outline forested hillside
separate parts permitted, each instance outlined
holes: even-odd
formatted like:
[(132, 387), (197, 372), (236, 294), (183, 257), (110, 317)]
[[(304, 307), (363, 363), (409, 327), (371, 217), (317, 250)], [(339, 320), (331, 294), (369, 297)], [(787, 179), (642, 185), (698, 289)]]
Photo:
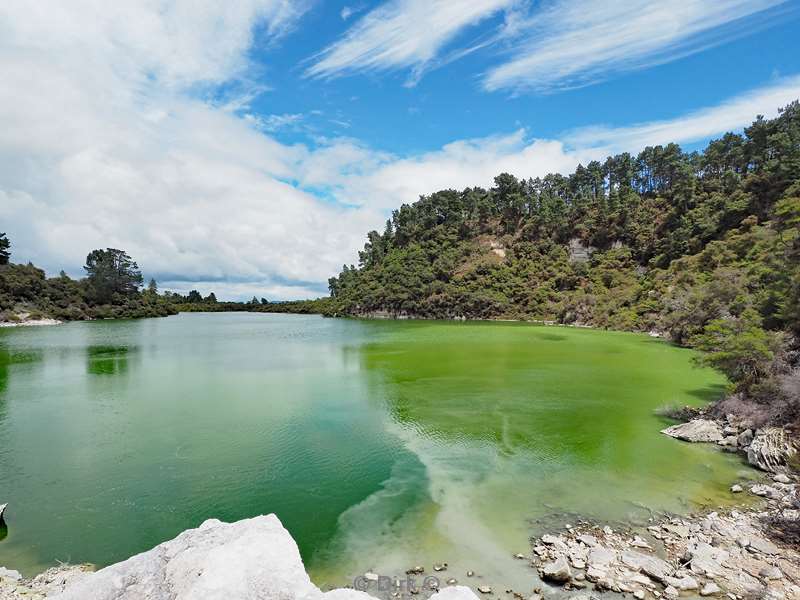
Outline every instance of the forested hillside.
[(505, 173), (496, 177), (493, 189), (441, 190), (394, 211), (383, 232), (370, 231), (358, 267), (348, 266), (329, 281), (332, 299), (330, 310), (342, 314), (442, 318), (527, 319), (626, 330), (660, 332), (680, 344), (703, 349), (706, 361), (728, 373), (738, 397), (769, 404), (768, 419), (797, 419), (791, 400), (800, 392), (796, 336), (800, 331), (800, 108), (796, 101), (771, 120), (759, 118), (741, 135), (730, 134), (710, 143), (703, 152), (685, 152), (675, 144), (647, 148), (637, 156), (622, 154), (577, 168), (573, 174), (521, 180)]

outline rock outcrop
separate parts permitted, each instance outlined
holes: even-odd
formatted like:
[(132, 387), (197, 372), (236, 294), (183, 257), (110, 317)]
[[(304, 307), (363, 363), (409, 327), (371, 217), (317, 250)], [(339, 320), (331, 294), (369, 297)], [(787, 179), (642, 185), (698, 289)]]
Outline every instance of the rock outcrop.
[(712, 420), (704, 419), (695, 419), (688, 422), (670, 426), (660, 432), (671, 437), (690, 442), (704, 442), (717, 443), (724, 439), (723, 431), (719, 424)]
[[(47, 593), (45, 597), (60, 600), (348, 600), (375, 600), (368, 593), (352, 589), (339, 589), (324, 593), (313, 584), (305, 570), (296, 543), (274, 514), (230, 523), (212, 519), (205, 522), (198, 528), (185, 531), (174, 539), (124, 561), (68, 582), (55, 594)], [(468, 587), (454, 586), (442, 590), (431, 596), (435, 600), (476, 600), (476, 596)], [(0, 587), (0, 599), (42, 598), (36, 595), (4, 596)]]
[(788, 434), (783, 428), (771, 427), (757, 430), (747, 449), (747, 457), (750, 464), (762, 470), (770, 472), (779, 472), (786, 469), (788, 461), (795, 455), (797, 451)]

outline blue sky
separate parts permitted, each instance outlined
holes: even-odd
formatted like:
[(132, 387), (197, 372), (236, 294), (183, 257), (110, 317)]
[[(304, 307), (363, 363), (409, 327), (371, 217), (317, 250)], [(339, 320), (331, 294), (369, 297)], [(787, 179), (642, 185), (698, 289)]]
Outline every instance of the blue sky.
[[(364, 9), (345, 20), (339, 15), (351, 2), (330, 2), (314, 5), (298, 27), (279, 47), (255, 47), (252, 60), (263, 66), (271, 89), (251, 104), (254, 111), (266, 115), (302, 115), (302, 121), (273, 131), (274, 135), (285, 142), (313, 142), (312, 135), (349, 136), (369, 142), (393, 153), (410, 154), (433, 150), (455, 139), (483, 137), (524, 127), (537, 137), (553, 138), (570, 129), (601, 123), (618, 126), (644, 121), (674, 118), (691, 110), (711, 106), (744, 91), (762, 86), (780, 77), (800, 72), (797, 8), (789, 2), (757, 10), (759, 3), (751, 3), (753, 14), (695, 36), (700, 46), (712, 40), (718, 45), (653, 67), (603, 76), (595, 83), (573, 89), (525, 92), (507, 88), (488, 92), (481, 86), (482, 76), (507, 58), (500, 43), (478, 51), (428, 73), (411, 87), (408, 83), (413, 67), (388, 68), (378, 72), (359, 70), (334, 74), (335, 78), (308, 78), (306, 72), (319, 51), (339, 41), (369, 10), (383, 5), (379, 2), (355, 4)], [(500, 10), (477, 24), (465, 27), (441, 52), (442, 56), (469, 46), (471, 42), (495, 35), (503, 26), (503, 14)], [(529, 7), (531, 16), (537, 15), (537, 2)]]
[(368, 229), (380, 228), (391, 209), (441, 187), (489, 186), (495, 174), (506, 170), (522, 177), (572, 171), (578, 163), (673, 140), (698, 149), (710, 138), (746, 126), (759, 112), (772, 117), (780, 106), (800, 96), (799, 6), (797, 0), (626, 0), (397, 0), (366, 2), (307, 0), (241, 0), (233, 4), (182, 0), (30, 2), (7, 0), (0, 8), (0, 68), (5, 80), (0, 96), (0, 229), (9, 232), (17, 261), (33, 260), (52, 274), (62, 269), (78, 277), (86, 255), (93, 247), (124, 247), (149, 276), (157, 277), (164, 289), (215, 291), (219, 297), (284, 299), (319, 296), (343, 262), (352, 263)]

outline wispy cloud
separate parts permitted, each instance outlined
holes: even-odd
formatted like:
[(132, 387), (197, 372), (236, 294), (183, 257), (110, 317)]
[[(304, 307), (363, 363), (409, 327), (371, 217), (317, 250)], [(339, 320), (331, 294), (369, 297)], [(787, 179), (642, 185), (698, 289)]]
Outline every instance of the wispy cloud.
[(415, 82), (437, 56), (439, 52), (463, 30), (515, 4), (518, 0), (390, 0), (364, 16), (351, 27), (342, 38), (313, 58), (313, 63), (306, 71), (307, 76), (326, 78), (359, 71), (366, 72), (405, 68), (412, 68), (411, 83)]
[(609, 2), (605, 0), (550, 0), (522, 22), (517, 18), (508, 32), (511, 59), (489, 71), (482, 82), (486, 90), (512, 89), (516, 91), (529, 90), (544, 92), (587, 85), (619, 73), (665, 63), (748, 33), (776, 14), (773, 8), (787, 4), (787, 0), (631, 0), (625, 2)]
[(298, 127), (306, 117), (301, 113), (294, 113), (274, 114), (265, 116), (249, 113), (243, 117), (252, 123), (259, 129), (266, 132), (271, 133), (284, 129)]
[(758, 114), (771, 118), (777, 115), (778, 109), (800, 98), (800, 75), (781, 79), (767, 86), (753, 90), (727, 100), (716, 106), (705, 108), (671, 119), (650, 122), (621, 127), (610, 127), (598, 126), (581, 128), (564, 134), (563, 138), (571, 147), (584, 149), (600, 148), (608, 152), (635, 151), (649, 145), (663, 145), (671, 142), (688, 143), (705, 140), (725, 132), (738, 130), (752, 122)]

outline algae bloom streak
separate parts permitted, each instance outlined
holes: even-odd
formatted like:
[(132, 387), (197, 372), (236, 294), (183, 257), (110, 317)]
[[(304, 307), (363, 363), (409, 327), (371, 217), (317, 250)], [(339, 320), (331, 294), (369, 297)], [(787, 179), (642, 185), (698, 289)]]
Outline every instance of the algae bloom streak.
[(703, 504), (723, 504), (741, 459), (716, 449), (679, 443), (657, 433), (665, 424), (653, 411), (664, 404), (700, 404), (721, 394), (724, 382), (716, 373), (692, 366), (692, 352), (641, 335), (504, 323), (367, 322), (304, 316), (249, 314), (184, 314), (144, 321), (75, 323), (52, 328), (0, 331), (0, 497), (12, 507), (7, 537), (0, 541), (0, 562), (33, 572), (58, 560), (109, 564), (146, 549), (212, 517), (230, 521), (275, 511), (296, 540), (317, 584), (343, 585), (368, 569), (389, 575), (419, 563), (448, 561), (451, 571), (474, 569), (491, 581), (530, 584), (531, 570), (509, 556), (527, 548), (527, 539), (555, 517), (568, 521), (571, 513), (611, 520), (647, 518), (649, 509), (685, 512)]

